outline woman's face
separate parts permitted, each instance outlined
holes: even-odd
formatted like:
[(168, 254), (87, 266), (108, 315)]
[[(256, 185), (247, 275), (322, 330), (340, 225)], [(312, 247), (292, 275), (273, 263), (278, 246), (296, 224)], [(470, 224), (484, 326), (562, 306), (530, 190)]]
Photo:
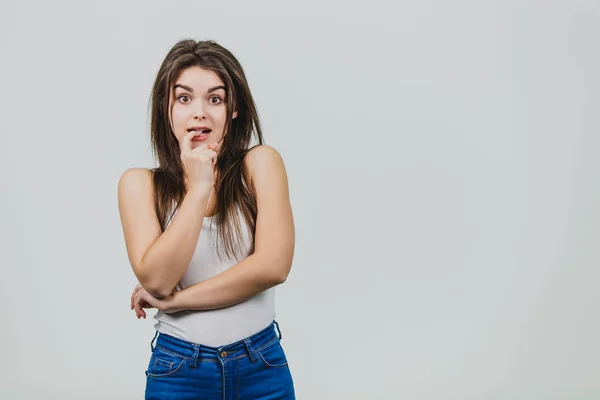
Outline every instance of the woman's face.
[[(171, 87), (170, 107), (171, 111), (171, 125), (177, 139), (181, 143), (185, 135), (193, 129), (200, 133), (192, 139), (192, 149), (205, 144), (218, 143), (223, 139), (227, 107), (224, 83), (215, 72), (195, 66), (185, 69)], [(232, 118), (236, 117), (238, 113), (234, 112)]]

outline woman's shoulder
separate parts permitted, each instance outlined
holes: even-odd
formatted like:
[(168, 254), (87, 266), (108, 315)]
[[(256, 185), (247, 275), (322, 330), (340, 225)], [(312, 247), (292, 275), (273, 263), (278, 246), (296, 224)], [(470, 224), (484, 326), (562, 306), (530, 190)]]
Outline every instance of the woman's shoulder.
[(124, 171), (121, 175), (119, 181), (119, 186), (123, 183), (130, 185), (136, 185), (145, 184), (151, 181), (154, 173), (152, 169), (137, 167), (133, 167)]
[(271, 146), (270, 145), (260, 144), (249, 149), (244, 156), (244, 163), (251, 177), (256, 175), (256, 173), (260, 173), (264, 170), (270, 168), (283, 168), (283, 160), (281, 155), (278, 150)]
[(153, 170), (145, 168), (135, 167), (128, 169), (121, 174), (118, 184), (118, 188), (119, 196), (136, 197), (140, 194), (144, 194), (148, 193), (152, 190)]
[(274, 183), (282, 178), (287, 180), (285, 166), (281, 154), (272, 146), (262, 144), (255, 146), (248, 150), (244, 158), (244, 164), (250, 178), (251, 184), (256, 188), (256, 184), (263, 186), (270, 182)]

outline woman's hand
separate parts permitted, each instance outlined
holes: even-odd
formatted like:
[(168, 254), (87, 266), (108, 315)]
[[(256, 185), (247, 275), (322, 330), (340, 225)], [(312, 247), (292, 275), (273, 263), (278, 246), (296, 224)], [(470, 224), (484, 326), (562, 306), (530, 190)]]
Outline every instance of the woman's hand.
[(169, 311), (170, 307), (170, 302), (172, 302), (172, 295), (171, 295), (164, 299), (158, 299), (151, 295), (139, 284), (134, 288), (131, 298), (131, 309), (135, 311), (138, 319), (141, 317), (145, 319), (146, 315), (144, 308), (156, 308), (159, 310), (164, 312)]
[(188, 190), (198, 190), (203, 193), (209, 193), (215, 185), (215, 176), (214, 169), (222, 141), (218, 143), (214, 142), (207, 145), (205, 144), (192, 149), (192, 138), (200, 134), (197, 132), (190, 132), (183, 137), (180, 147), (181, 153), (181, 158), (184, 170), (184, 182)]

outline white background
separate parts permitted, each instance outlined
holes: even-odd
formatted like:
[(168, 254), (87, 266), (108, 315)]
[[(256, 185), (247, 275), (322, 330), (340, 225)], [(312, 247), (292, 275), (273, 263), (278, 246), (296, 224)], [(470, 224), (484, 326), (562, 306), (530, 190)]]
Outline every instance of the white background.
[(267, 143), (281, 152), (288, 172), (297, 239), (294, 265), (286, 283), (277, 289), (277, 315), (299, 399), (596, 399), (600, 397), (599, 245), (600, 1), (582, 0), (445, 1), (425, 0), (386, 2), (162, 2), (144, 1), (110, 2), (4, 1), (0, 7), (0, 85), (2, 198), (0, 372), (0, 397), (8, 399), (142, 399), (154, 319), (137, 320), (128, 302), (136, 281), (127, 258), (117, 207), (117, 182), (122, 172), (131, 167), (154, 167), (148, 128), (148, 102), (153, 80), (168, 49), (181, 38), (213, 39), (231, 50), (243, 65), (260, 112)]

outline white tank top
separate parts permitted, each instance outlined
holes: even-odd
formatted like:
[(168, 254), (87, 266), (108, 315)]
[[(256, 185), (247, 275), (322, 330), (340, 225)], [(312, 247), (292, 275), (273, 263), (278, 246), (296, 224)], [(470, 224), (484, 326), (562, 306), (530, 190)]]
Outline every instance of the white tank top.
[[(216, 347), (232, 343), (245, 338), (267, 327), (275, 318), (274, 296), (275, 286), (241, 303), (224, 308), (204, 311), (185, 310), (174, 314), (168, 314), (158, 311), (154, 318), (157, 322), (154, 326), (157, 331), (189, 341), (209, 346)], [(177, 285), (175, 290), (181, 290), (214, 276), (238, 263), (235, 257), (229, 258), (225, 253), (224, 244), (218, 236), (217, 224), (214, 216), (204, 218), (198, 242), (190, 263), (186, 271)], [(238, 212), (242, 234), (242, 248), (237, 254), (240, 261), (249, 255), (252, 245), (250, 231), (241, 212), (238, 207)], [(219, 239), (219, 247), (223, 260), (217, 256), (216, 244)], [(169, 219), (167, 226), (171, 223)]]

